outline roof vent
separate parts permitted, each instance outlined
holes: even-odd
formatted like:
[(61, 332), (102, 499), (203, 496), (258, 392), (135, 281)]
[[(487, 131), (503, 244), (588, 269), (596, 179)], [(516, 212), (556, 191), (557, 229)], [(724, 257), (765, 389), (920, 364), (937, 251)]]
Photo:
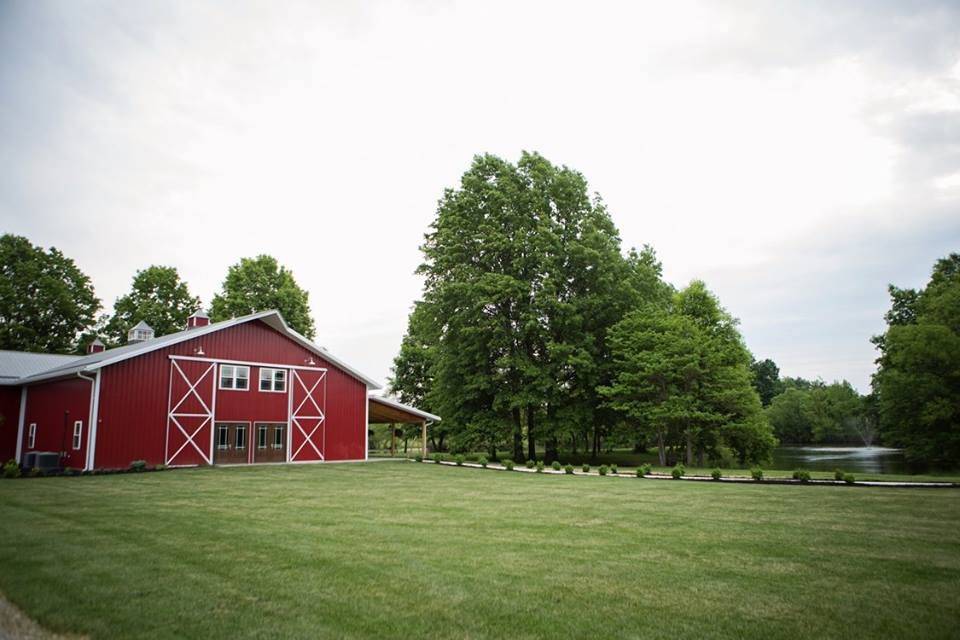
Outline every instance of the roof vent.
[(137, 343), (153, 339), (154, 337), (154, 331), (145, 321), (141, 321), (128, 331), (127, 342), (130, 343)]
[(99, 338), (95, 338), (87, 347), (87, 354), (93, 354), (103, 352), (105, 349), (105, 345)]
[(189, 329), (207, 326), (210, 324), (210, 317), (201, 310), (198, 310), (187, 318), (187, 329)]

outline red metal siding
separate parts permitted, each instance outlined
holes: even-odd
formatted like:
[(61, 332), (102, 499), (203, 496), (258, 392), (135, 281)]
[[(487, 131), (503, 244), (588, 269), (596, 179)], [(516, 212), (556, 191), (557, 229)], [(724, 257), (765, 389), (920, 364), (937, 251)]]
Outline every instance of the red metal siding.
[[(153, 464), (164, 462), (167, 439), (167, 409), (171, 378), (170, 355), (193, 356), (201, 346), (206, 358), (304, 366), (312, 359), (315, 366), (328, 368), (326, 411), (326, 444), (328, 460), (361, 459), (365, 456), (366, 387), (364, 383), (323, 360), (260, 321), (252, 321), (159, 350), (102, 369), (95, 467), (119, 467), (128, 465), (133, 459), (144, 459)], [(248, 422), (285, 421), (287, 417), (287, 395), (258, 392), (258, 368), (251, 367), (249, 391), (217, 391), (216, 419)], [(195, 439), (209, 447), (210, 435), (206, 428)]]
[[(51, 382), (41, 383), (28, 386), (27, 392), (22, 451), (65, 451), (66, 455), (62, 460), (61, 465), (77, 468), (84, 468), (88, 436), (88, 423), (92, 382), (79, 378), (72, 378)], [(73, 450), (72, 443), (74, 421), (82, 421), (81, 446), (79, 450)], [(36, 439), (33, 447), (28, 447), (29, 439), (29, 426), (32, 422), (37, 424)]]
[(4, 462), (15, 457), (19, 418), (19, 410), (21, 391), (21, 386), (1, 386), (0, 391), (0, 462)]

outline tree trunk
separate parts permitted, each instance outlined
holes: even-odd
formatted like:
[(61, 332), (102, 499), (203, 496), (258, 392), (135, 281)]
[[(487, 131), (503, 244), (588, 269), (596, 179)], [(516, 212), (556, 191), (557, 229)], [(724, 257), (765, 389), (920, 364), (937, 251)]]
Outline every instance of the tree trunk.
[(546, 442), (546, 448), (544, 460), (547, 463), (551, 463), (554, 461), (559, 459), (558, 451), (559, 447), (558, 441), (556, 437), (550, 437)]
[(664, 437), (662, 429), (657, 429), (657, 438), (658, 454), (659, 464), (661, 467), (666, 466), (666, 452), (665, 448)]
[(693, 441), (691, 432), (688, 430), (686, 433), (686, 455), (685, 457), (687, 466), (693, 466)]
[(522, 440), (522, 433), (521, 414), (519, 408), (514, 408), (512, 411), (514, 423), (513, 440), (513, 460), (520, 463), (523, 459)]
[(528, 459), (535, 460), (536, 458), (536, 451), (534, 429), (534, 407), (527, 407), (526, 411), (527, 419), (527, 428), (528, 450)]
[(697, 462), (698, 466), (702, 468), (705, 466), (704, 463), (704, 451), (702, 448), (698, 450), (697, 455)]
[(593, 437), (592, 456), (592, 460), (597, 460), (600, 450), (600, 438), (599, 427), (595, 426), (594, 428)]
[(489, 450), (490, 456), (490, 461), (494, 462), (498, 461), (496, 444), (491, 443)]

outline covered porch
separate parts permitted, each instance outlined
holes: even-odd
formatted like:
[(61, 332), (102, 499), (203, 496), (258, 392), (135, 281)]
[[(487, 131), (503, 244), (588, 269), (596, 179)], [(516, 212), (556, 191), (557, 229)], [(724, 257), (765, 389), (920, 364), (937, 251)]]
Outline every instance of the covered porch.
[[(368, 426), (378, 424), (396, 425), (401, 424), (415, 424), (420, 425), (421, 444), (423, 455), (426, 456), (428, 449), (428, 428), (431, 423), (438, 422), (442, 419), (435, 415), (401, 403), (391, 398), (374, 395), (368, 395)], [(396, 428), (391, 428), (391, 436), (390, 451), (391, 455), (396, 455)]]

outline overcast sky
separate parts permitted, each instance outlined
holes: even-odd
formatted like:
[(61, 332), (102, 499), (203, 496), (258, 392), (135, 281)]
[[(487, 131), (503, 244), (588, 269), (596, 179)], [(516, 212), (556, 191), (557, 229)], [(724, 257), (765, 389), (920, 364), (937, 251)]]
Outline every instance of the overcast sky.
[(490, 152), (514, 160), (526, 149), (581, 171), (606, 202), (627, 246), (653, 245), (663, 261), (666, 279), (678, 286), (702, 278), (741, 323), (746, 342), (757, 358), (775, 359), (784, 375), (847, 380), (866, 392), (875, 356), (868, 337), (882, 330), (887, 283), (920, 287), (936, 258), (960, 249), (960, 2), (651, 2), (647, 3), (475, 2), (45, 2), (0, 0), (0, 229), (64, 251), (91, 277), (107, 311), (128, 286), (135, 270), (151, 264), (174, 265), (206, 305), (238, 258), (266, 252), (277, 257), (309, 292), (320, 343), (377, 379), (386, 379), (413, 301), (420, 295), (419, 246), (444, 188), (454, 186), (475, 153)]

